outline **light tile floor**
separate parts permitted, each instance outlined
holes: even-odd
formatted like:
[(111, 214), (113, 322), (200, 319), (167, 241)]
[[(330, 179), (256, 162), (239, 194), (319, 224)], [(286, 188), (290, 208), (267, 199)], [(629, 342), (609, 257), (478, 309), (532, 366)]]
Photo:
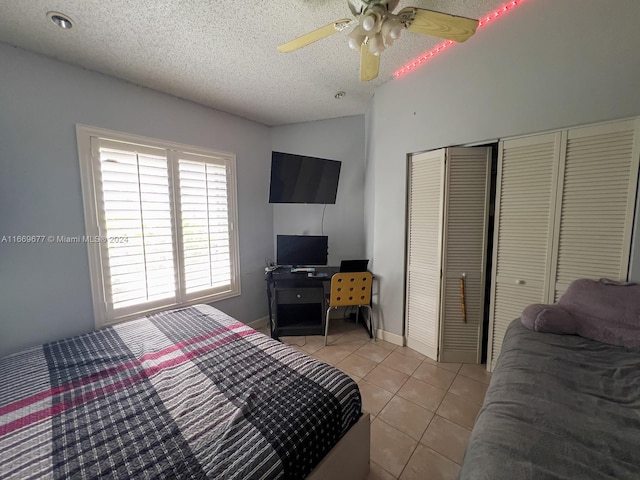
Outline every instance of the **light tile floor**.
[[(400, 347), (384, 341), (372, 342), (362, 326), (337, 318), (330, 323), (329, 345), (324, 348), (324, 336), (282, 337), (282, 341), (298, 349), (340, 369), (352, 377), (359, 385), (363, 400), (363, 408), (371, 414), (371, 467), (369, 480), (456, 479), (475, 419), (485, 395), (490, 378), (483, 365), (451, 363), (438, 363), (406, 347)], [(268, 334), (268, 328), (260, 330)]]

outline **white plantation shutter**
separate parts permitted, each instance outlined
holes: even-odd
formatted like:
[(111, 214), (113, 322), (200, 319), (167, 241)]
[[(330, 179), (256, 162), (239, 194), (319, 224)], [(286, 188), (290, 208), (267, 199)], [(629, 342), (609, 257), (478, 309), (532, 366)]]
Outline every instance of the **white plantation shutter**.
[(173, 307), (228, 298), (240, 294), (236, 199), (235, 159), (232, 155), (84, 126), (77, 126), (77, 133), (85, 211), (86, 238), (99, 240), (87, 242), (96, 328), (102, 326)]
[(207, 289), (226, 287), (231, 282), (231, 273), (229, 230), (227, 177), (225, 165), (184, 159), (180, 158), (179, 164), (181, 218), (185, 289), (187, 295)]
[(101, 211), (103, 236), (114, 241), (100, 243), (105, 260), (105, 286), (108, 310), (116, 315), (120, 315), (139, 310), (140, 306), (156, 306), (163, 303), (174, 303), (176, 296), (176, 284), (173, 254), (171, 207), (168, 164), (164, 151), (131, 146), (102, 140), (99, 144), (99, 167), (101, 179)]
[(445, 149), (411, 156), (409, 165), (410, 177), (408, 233), (406, 323), (407, 333), (407, 345), (433, 359), (438, 359), (441, 264), (442, 232), (444, 191)]

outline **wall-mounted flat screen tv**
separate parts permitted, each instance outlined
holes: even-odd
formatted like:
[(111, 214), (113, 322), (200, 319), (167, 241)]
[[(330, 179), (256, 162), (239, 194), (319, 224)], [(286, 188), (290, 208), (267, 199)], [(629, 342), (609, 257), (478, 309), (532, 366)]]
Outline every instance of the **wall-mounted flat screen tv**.
[(320, 204), (335, 204), (341, 165), (340, 161), (276, 152), (272, 152), (271, 175), (269, 203), (297, 203)]
[(277, 235), (276, 247), (277, 265), (306, 266), (316, 266), (327, 265), (328, 257), (328, 236), (299, 235)]

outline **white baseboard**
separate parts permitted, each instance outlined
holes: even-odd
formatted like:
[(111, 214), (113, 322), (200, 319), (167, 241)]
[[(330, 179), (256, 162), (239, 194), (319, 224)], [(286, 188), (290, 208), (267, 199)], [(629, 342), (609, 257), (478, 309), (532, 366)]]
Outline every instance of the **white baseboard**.
[[(385, 331), (381, 329), (377, 329), (377, 339), (383, 340), (398, 346), (405, 346), (404, 337), (390, 332)], [(247, 324), (249, 326), (254, 329), (259, 329), (268, 326), (269, 322), (269, 317), (267, 316), (256, 320)]]
[(250, 327), (257, 330), (258, 329), (268, 326), (269, 322), (269, 316), (261, 318), (247, 324)]
[(399, 346), (404, 346), (404, 337), (390, 332), (385, 331), (381, 329), (377, 329), (377, 338)]

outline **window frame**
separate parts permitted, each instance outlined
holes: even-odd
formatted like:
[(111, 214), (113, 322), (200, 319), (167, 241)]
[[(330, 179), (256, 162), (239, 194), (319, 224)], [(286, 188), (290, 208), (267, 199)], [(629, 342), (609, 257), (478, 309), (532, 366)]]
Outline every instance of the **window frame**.
[[(202, 303), (209, 303), (241, 295), (240, 268), (238, 228), (236, 158), (233, 153), (218, 151), (95, 127), (80, 124), (76, 124), (76, 132), (80, 169), (85, 227), (85, 232), (88, 238), (97, 238), (105, 232), (104, 225), (99, 224), (103, 217), (97, 212), (100, 201), (100, 190), (95, 183), (102, 180), (95, 159), (99, 154), (98, 141), (92, 141), (93, 137), (106, 143), (110, 141), (138, 146), (142, 149), (164, 150), (167, 159), (173, 245), (176, 285), (175, 300), (161, 301), (143, 305), (134, 311), (116, 316), (108, 309), (109, 302), (106, 296), (103, 262), (104, 252), (99, 242), (86, 242), (88, 255), (95, 328), (100, 328), (168, 309)], [(226, 168), (227, 188), (227, 206), (229, 230), (229, 251), (231, 280), (228, 288), (218, 288), (212, 293), (210, 289), (189, 294), (185, 291), (180, 201), (179, 160), (186, 157), (217, 165), (224, 164)]]

